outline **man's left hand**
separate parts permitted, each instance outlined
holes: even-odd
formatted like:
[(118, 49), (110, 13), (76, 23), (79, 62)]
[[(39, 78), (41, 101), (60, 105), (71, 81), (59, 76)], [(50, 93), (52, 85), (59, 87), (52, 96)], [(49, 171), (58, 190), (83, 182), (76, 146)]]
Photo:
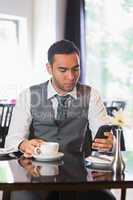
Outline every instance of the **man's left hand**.
[(106, 138), (95, 138), (94, 142), (92, 144), (92, 149), (95, 149), (99, 151), (110, 151), (112, 149), (113, 145), (114, 138), (112, 133), (110, 132), (106, 132), (105, 131), (104, 136), (106, 136)]

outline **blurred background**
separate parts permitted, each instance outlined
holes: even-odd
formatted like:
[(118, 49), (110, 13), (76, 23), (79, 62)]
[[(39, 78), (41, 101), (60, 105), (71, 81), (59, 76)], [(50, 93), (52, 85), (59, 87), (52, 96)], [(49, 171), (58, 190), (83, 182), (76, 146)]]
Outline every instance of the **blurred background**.
[(132, 17), (133, 17), (133, 0), (110, 0), (96, 0), (92, 1), (88, 0), (73, 0), (72, 2), (68, 0), (50, 0), (46, 2), (45, 0), (0, 0), (0, 53), (1, 57), (0, 62), (1, 77), (0, 78), (0, 84), (3, 90), (5, 86), (8, 86), (10, 91), (4, 90), (5, 97), (15, 98), (16, 94), (12, 94), (16, 86), (24, 87), (31, 83), (44, 81), (49, 77), (45, 69), (45, 64), (47, 61), (47, 50), (54, 41), (66, 38), (74, 41), (81, 50), (81, 56), (83, 61), (81, 81), (92, 85), (98, 89), (104, 98), (120, 98), (125, 100), (129, 100), (133, 102), (133, 96), (132, 94), (133, 84), (133, 25)]
[(100, 93), (106, 106), (108, 107), (112, 106), (112, 101), (120, 101), (125, 103), (124, 109), (126, 118), (128, 118), (128, 124), (133, 125), (133, 50), (133, 0), (81, 0), (13, 0), (0, 0), (0, 100), (2, 101), (15, 100), (20, 92), (25, 88), (31, 85), (45, 81), (49, 78), (45, 65), (47, 62), (47, 51), (50, 45), (54, 42), (61, 39), (68, 39), (74, 41), (81, 51), (81, 74), (80, 81), (83, 83), (88, 84), (96, 88)]

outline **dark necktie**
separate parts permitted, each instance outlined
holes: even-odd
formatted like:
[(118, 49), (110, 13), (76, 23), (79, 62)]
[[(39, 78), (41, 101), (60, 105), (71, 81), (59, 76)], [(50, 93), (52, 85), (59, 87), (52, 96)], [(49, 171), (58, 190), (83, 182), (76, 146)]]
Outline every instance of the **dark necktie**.
[(57, 114), (57, 118), (56, 116), (57, 120), (58, 120), (62, 121), (66, 119), (67, 117), (68, 104), (69, 98), (70, 100), (70, 95), (62, 96), (56, 95), (56, 97), (58, 101)]

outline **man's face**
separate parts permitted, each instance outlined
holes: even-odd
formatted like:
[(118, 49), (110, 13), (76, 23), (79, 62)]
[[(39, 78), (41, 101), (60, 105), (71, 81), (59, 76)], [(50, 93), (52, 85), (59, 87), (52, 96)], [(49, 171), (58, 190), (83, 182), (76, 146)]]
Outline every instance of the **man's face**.
[(80, 74), (79, 57), (76, 53), (71, 53), (73, 54), (57, 54), (54, 56), (54, 60), (52, 65), (47, 65), (47, 68), (49, 72), (52, 76), (52, 83), (56, 90), (58, 92), (63, 95), (64, 94), (68, 92), (72, 91), (72, 90), (75, 86), (79, 78)]

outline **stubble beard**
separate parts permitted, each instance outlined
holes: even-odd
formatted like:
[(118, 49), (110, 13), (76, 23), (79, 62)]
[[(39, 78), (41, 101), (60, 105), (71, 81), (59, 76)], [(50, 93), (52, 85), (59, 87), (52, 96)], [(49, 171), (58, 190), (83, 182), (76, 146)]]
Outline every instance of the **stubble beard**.
[(73, 86), (74, 87), (72, 87), (69, 89), (65, 88), (63, 85), (59, 84), (59, 82), (52, 78), (52, 84), (57, 92), (65, 94), (66, 93), (71, 92), (76, 85), (78, 81), (78, 79)]

